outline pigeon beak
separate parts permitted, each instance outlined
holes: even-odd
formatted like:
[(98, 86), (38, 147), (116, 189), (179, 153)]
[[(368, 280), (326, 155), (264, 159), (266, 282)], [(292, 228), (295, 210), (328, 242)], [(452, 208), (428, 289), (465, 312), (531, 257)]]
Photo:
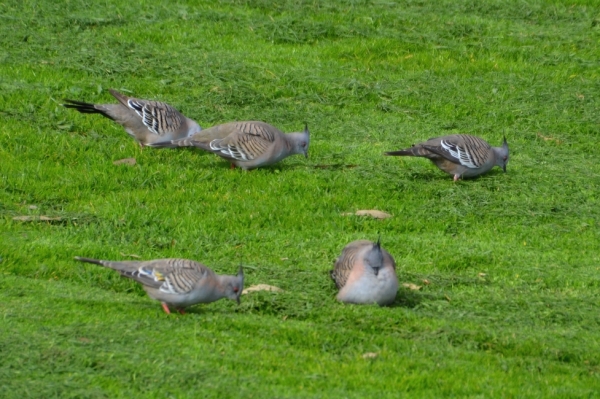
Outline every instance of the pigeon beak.
[(309, 131), (307, 122), (305, 122), (305, 126), (304, 133), (306, 136), (306, 141), (304, 144), (304, 152), (305, 158), (308, 158), (308, 154), (309, 136)]
[(240, 284), (239, 289), (237, 293), (236, 301), (239, 306), (240, 304), (240, 298), (242, 294), (244, 285), (244, 274), (242, 265), (240, 264), (237, 276), (240, 281)]

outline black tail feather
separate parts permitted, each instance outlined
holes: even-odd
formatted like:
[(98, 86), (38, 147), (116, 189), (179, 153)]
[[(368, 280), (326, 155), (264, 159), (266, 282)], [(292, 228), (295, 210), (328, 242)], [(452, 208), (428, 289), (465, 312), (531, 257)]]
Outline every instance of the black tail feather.
[(61, 105), (65, 107), (65, 108), (69, 108), (74, 109), (81, 113), (94, 114), (100, 114), (110, 119), (114, 119), (104, 111), (100, 109), (96, 108), (95, 104), (73, 100), (67, 99), (63, 99), (66, 103)]
[(74, 259), (82, 262), (96, 264), (101, 266), (105, 266), (102, 260), (95, 259), (89, 258), (75, 256)]
[(413, 152), (409, 149), (410, 150), (401, 150), (385, 152), (384, 155), (391, 156), (414, 156)]
[(160, 148), (177, 148), (180, 146), (170, 141), (162, 141), (164, 142), (148, 143), (145, 145), (149, 147)]

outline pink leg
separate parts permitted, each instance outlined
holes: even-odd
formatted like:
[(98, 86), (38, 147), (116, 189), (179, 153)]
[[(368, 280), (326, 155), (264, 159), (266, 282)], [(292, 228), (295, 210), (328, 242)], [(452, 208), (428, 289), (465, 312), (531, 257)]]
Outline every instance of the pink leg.
[(456, 174), (454, 176), (454, 182), (458, 181), (460, 177), (460, 175)]
[(232, 163), (231, 162), (230, 169), (235, 169), (235, 165)]
[(186, 314), (183, 308), (178, 308), (177, 310), (181, 315), (185, 315)]
[(165, 313), (169, 314), (171, 313), (167, 304), (163, 302), (161, 303), (163, 308), (163, 309), (165, 312)]

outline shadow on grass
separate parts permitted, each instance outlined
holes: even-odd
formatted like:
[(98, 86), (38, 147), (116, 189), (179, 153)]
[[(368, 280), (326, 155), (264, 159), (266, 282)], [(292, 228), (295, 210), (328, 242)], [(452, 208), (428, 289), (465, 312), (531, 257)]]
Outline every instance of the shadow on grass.
[(134, 310), (146, 313), (150, 315), (154, 314), (158, 317), (164, 315), (165, 317), (195, 315), (204, 316), (212, 314), (229, 313), (234, 313), (237, 308), (227, 310), (212, 308), (210, 304), (198, 304), (185, 308), (185, 315), (180, 315), (177, 310), (171, 307), (171, 314), (169, 315), (164, 312), (161, 306), (160, 302), (149, 299), (129, 300), (125, 302), (118, 301), (114, 301), (82, 299), (78, 299), (71, 302), (83, 306), (89, 310), (100, 311), (105, 314), (111, 314), (115, 313), (122, 314), (129, 313)]
[[(305, 168), (309, 168), (331, 170), (351, 169), (361, 166), (357, 164), (336, 163), (326, 164), (320, 164), (289, 162), (283, 160), (275, 164), (258, 168), (262, 170), (270, 170), (276, 173), (287, 170), (291, 170)], [(164, 147), (162, 148), (151, 148), (152, 151), (184, 151), (198, 155), (205, 156), (211, 156), (218, 157), (218, 155), (212, 153), (195, 147), (182, 147), (172, 148)], [(232, 164), (228, 161), (222, 158), (217, 167), (213, 164), (201, 165), (195, 165), (195, 167), (199, 167), (207, 169), (211, 168), (230, 169)]]
[(178, 151), (183, 152), (194, 153), (198, 155), (215, 155), (210, 152), (199, 148), (193, 147), (172, 147), (174, 148), (166, 147), (145, 147), (149, 149), (147, 151), (162, 151), (166, 152), (173, 151)]
[[(279, 163), (245, 171), (249, 173), (254, 172), (260, 171), (264, 173), (266, 172), (275, 173), (280, 173), (288, 171), (301, 170), (311, 166), (310, 165), (296, 164), (291, 164), (281, 163), (286, 161), (281, 161)], [(240, 170), (237, 166), (235, 169)]]
[[(416, 170), (408, 168), (402, 168), (402, 166), (398, 166), (396, 173), (401, 177), (411, 180), (418, 180), (428, 182), (444, 181), (445, 180), (452, 182), (452, 175), (444, 173), (443, 171), (437, 170), (433, 166), (431, 170)], [(485, 181), (493, 177), (494, 178), (506, 174), (499, 168), (495, 168), (482, 175), (465, 179), (461, 178), (458, 182), (481, 181)], [(511, 173), (508, 170), (507, 173)]]
[(415, 308), (425, 301), (447, 300), (445, 295), (443, 294), (425, 293), (417, 291), (405, 290), (400, 289), (398, 293), (395, 300), (389, 307)]
[(336, 163), (334, 164), (322, 164), (310, 165), (312, 168), (319, 169), (337, 170), (355, 168), (359, 166), (360, 165), (354, 164), (350, 164)]
[(74, 304), (85, 306), (86, 309), (93, 310), (101, 310), (108, 312), (126, 312), (135, 309), (143, 309), (144, 311), (160, 310), (160, 303), (155, 301), (137, 300), (118, 301), (85, 299), (76, 299), (71, 301)]
[(400, 166), (398, 170), (399, 177), (406, 178), (410, 180), (417, 180), (421, 181), (432, 182), (444, 180), (449, 178), (449, 175), (445, 174), (442, 172), (434, 170), (421, 171), (417, 171), (410, 169), (402, 169)]

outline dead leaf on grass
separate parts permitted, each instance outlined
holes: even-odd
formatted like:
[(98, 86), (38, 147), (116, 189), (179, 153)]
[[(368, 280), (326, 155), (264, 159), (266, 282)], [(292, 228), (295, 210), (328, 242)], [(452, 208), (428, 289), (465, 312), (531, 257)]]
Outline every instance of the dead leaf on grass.
[(48, 221), (60, 221), (64, 219), (60, 217), (50, 217), (42, 215), (36, 216), (38, 215), (29, 216), (26, 215), (22, 216), (16, 216), (11, 220), (27, 222)]
[(125, 257), (130, 257), (140, 259), (141, 257), (141, 256), (133, 254), (129, 254), (121, 253), (120, 254)]
[(374, 359), (378, 357), (378, 353), (370, 352), (366, 352), (368, 353), (365, 353), (361, 356), (365, 359)]
[(412, 283), (403, 283), (402, 286), (411, 290), (417, 291), (415, 290), (419, 290), (423, 287)]
[(124, 164), (133, 166), (134, 165), (136, 164), (136, 159), (134, 158), (124, 158), (126, 159), (122, 159), (114, 161), (113, 162), (114, 165), (120, 165)]
[(265, 284), (257, 284), (259, 285), (254, 285), (247, 288), (242, 291), (242, 294), (247, 294), (251, 292), (258, 291), (264, 291), (279, 292), (283, 292), (283, 290), (282, 289), (278, 287)]
[(350, 216), (354, 215), (359, 216), (370, 216), (377, 219), (384, 219), (392, 217), (392, 215), (378, 210), (359, 210), (354, 213), (344, 213), (341, 215), (346, 216)]
[(545, 141), (554, 141), (558, 144), (562, 143), (561, 142), (561, 140), (551, 137), (542, 135), (542, 134), (538, 132), (537, 135), (537, 136), (541, 138)]

